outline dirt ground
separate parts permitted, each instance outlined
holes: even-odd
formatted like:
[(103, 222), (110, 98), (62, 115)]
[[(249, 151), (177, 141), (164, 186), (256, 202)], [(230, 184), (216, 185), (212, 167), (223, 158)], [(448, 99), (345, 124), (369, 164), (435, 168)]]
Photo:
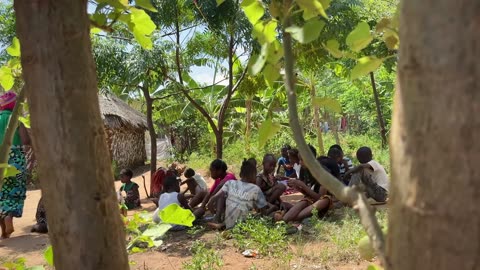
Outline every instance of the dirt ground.
[[(32, 190), (27, 192), (27, 198), (25, 202), (23, 217), (14, 220), (15, 230), (10, 239), (0, 240), (0, 257), (2, 261), (15, 259), (21, 257), (25, 258), (28, 266), (45, 264), (43, 257), (43, 251), (49, 244), (49, 240), (48, 235), (42, 235), (30, 233), (30, 229), (35, 222), (35, 215), (37, 204), (41, 196), (40, 190)], [(185, 233), (169, 233), (164, 242), (165, 247), (161, 250), (130, 255), (131, 269), (150, 270), (170, 269), (171, 270), (182, 269), (182, 263), (191, 259), (191, 253), (189, 249), (194, 240), (199, 239), (207, 241), (217, 237), (217, 232), (205, 232), (200, 236), (194, 237)], [(314, 269), (363, 270), (367, 268), (369, 262), (352, 263), (348, 263), (333, 265), (326, 265), (300, 259), (293, 258), (288, 265), (279, 265), (279, 262), (271, 259), (261, 258), (246, 258), (242, 256), (240, 251), (236, 250), (230, 240), (224, 240), (224, 248), (220, 252), (224, 264), (222, 269)], [(329, 248), (321, 243), (313, 242), (308, 244), (303, 248), (312, 254), (318, 253), (322, 248)], [(140, 190), (142, 198), (146, 198), (142, 177), (138, 176), (132, 180), (140, 185)], [(142, 210), (152, 211), (156, 208), (153, 203), (146, 199), (143, 200)], [(150, 179), (149, 173), (143, 173), (148, 191)], [(205, 178), (210, 186), (213, 182), (211, 179)], [(117, 190), (120, 186), (118, 180), (115, 184)], [(202, 175), (206, 176), (206, 171), (199, 171)], [(131, 211), (129, 215), (134, 214)], [(297, 248), (293, 246), (289, 248)]]

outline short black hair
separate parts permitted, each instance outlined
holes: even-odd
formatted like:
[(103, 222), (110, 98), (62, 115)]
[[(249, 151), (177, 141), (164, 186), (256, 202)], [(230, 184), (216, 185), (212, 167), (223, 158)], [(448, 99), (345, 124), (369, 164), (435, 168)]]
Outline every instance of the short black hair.
[(317, 160), (322, 166), (325, 170), (326, 170), (332, 175), (338, 179), (339, 179), (340, 175), (340, 170), (336, 161), (331, 158), (324, 156), (320, 156)]
[(275, 161), (276, 163), (276, 159), (274, 155), (270, 153), (268, 153), (264, 155), (262, 163), (264, 163), (268, 160), (270, 160), (270, 159)]
[(195, 171), (191, 168), (188, 168), (184, 173), (184, 175), (186, 178), (190, 178), (194, 176), (195, 175)]
[(337, 148), (333, 148), (331, 147), (328, 152), (328, 157), (335, 159), (341, 157), (343, 154), (343, 152)]
[(127, 168), (128, 169), (123, 169), (120, 171), (120, 175), (123, 175), (128, 177), (131, 178), (133, 177), (133, 173), (132, 170)]
[(372, 160), (373, 156), (371, 149), (369, 147), (363, 146), (358, 149), (356, 155), (359, 162), (363, 164), (367, 163)]
[(240, 170), (240, 176), (241, 178), (245, 178), (252, 175), (252, 174), (256, 173), (256, 165), (252, 162), (248, 160), (244, 159), (244, 160), (242, 163)]
[(211, 163), (210, 168), (221, 171), (226, 172), (228, 168), (226, 163), (222, 160), (220, 159), (216, 159)]
[(173, 189), (180, 184), (176, 176), (169, 176), (167, 177), (166, 177), (163, 183), (163, 189), (164, 191), (168, 190)]
[(343, 150), (340, 145), (336, 144), (332, 145), (329, 149), (329, 150), (336, 149), (337, 149), (343, 152)]
[(252, 162), (256, 167), (257, 165), (257, 160), (253, 157), (252, 157), (247, 160), (250, 162)]
[(284, 145), (283, 145), (281, 149), (283, 150), (287, 150), (287, 151), (292, 149), (290, 145), (286, 144)]

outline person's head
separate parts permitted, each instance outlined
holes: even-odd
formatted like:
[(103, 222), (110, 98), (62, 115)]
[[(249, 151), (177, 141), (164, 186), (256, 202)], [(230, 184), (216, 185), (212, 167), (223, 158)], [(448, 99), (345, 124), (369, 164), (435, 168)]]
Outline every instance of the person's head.
[(126, 183), (130, 182), (132, 177), (133, 177), (133, 173), (132, 170), (128, 169), (122, 169), (120, 172), (120, 179), (122, 183)]
[(284, 145), (281, 149), (281, 153), (282, 157), (287, 158), (288, 158), (288, 151), (292, 149), (291, 148), (290, 145)]
[(317, 153), (316, 149), (313, 145), (309, 144), (308, 145), (308, 146), (310, 150), (315, 158), (317, 157)]
[(258, 164), (256, 159), (252, 157), (253, 158), (249, 158), (248, 161), (253, 163), (255, 166), (256, 167), (257, 167), (257, 163)]
[(228, 168), (226, 163), (222, 160), (218, 159), (215, 159), (210, 165), (210, 174), (213, 179), (216, 179), (225, 177)]
[(8, 110), (12, 111), (14, 109), (16, 102), (16, 96), (17, 96), (13, 91), (9, 91), (1, 95), (0, 96), (0, 110)]
[(336, 144), (332, 145), (329, 149), (333, 149), (334, 148), (339, 150), (343, 152), (343, 150), (340, 145)]
[(372, 160), (373, 156), (372, 152), (370, 148), (363, 146), (365, 147), (360, 147), (357, 151), (356, 155), (359, 162), (363, 164), (367, 163)]
[(322, 166), (323, 168), (335, 177), (339, 179), (340, 177), (340, 170), (338, 166), (336, 161), (334, 159), (324, 156), (322, 156), (317, 159), (317, 160)]
[(342, 151), (337, 148), (330, 148), (328, 152), (328, 157), (334, 160), (338, 163), (340, 164), (341, 163), (343, 159), (343, 155)]
[(244, 160), (242, 163), (240, 170), (240, 177), (250, 183), (255, 183), (256, 179), (257, 171), (256, 166), (251, 162), (245, 159)]
[(190, 178), (194, 176), (195, 175), (195, 171), (191, 168), (189, 168), (185, 171), (184, 175), (186, 178)]
[(272, 154), (266, 154), (263, 159), (262, 166), (263, 164), (263, 170), (265, 174), (269, 174), (274, 172), (275, 171), (276, 163), (276, 159), (274, 155)]
[(300, 162), (299, 159), (299, 154), (297, 149), (290, 149), (288, 152), (288, 157), (291, 164), (299, 163)]
[(170, 176), (166, 177), (163, 183), (163, 190), (168, 193), (171, 192), (180, 192), (180, 185), (179, 181), (176, 176)]

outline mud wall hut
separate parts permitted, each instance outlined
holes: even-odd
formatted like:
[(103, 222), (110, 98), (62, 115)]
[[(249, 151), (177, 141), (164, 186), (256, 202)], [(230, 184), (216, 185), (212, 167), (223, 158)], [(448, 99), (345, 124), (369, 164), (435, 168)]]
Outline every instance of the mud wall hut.
[(105, 93), (99, 94), (99, 101), (102, 118), (107, 138), (107, 142), (112, 160), (116, 163), (117, 168), (134, 168), (143, 165), (147, 158), (145, 146), (145, 132), (147, 129), (146, 117), (142, 114), (131, 107), (121, 99), (111, 94)]

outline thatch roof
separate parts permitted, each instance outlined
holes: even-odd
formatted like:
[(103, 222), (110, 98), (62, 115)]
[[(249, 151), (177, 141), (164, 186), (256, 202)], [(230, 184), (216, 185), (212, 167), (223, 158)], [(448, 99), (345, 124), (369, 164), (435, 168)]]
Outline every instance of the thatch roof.
[(125, 102), (119, 98), (114, 95), (107, 93), (100, 93), (99, 96), (99, 101), (102, 118), (103, 121), (106, 126), (112, 128), (119, 128), (125, 126), (129, 128), (140, 129), (147, 130), (147, 124), (146, 117), (141, 113), (137, 111), (131, 107)]

